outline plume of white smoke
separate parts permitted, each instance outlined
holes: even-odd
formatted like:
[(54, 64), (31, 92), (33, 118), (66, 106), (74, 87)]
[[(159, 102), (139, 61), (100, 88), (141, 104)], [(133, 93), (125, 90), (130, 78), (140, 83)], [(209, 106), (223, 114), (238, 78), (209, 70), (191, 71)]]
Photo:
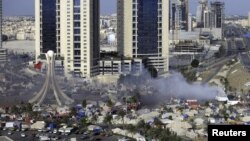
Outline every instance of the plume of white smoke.
[(221, 89), (217, 87), (213, 86), (199, 84), (189, 83), (186, 80), (180, 73), (175, 73), (166, 78), (162, 78), (154, 80), (153, 80), (151, 85), (158, 91), (160, 95), (165, 96), (181, 98), (190, 99), (207, 100), (214, 99), (220, 92), (221, 94)]

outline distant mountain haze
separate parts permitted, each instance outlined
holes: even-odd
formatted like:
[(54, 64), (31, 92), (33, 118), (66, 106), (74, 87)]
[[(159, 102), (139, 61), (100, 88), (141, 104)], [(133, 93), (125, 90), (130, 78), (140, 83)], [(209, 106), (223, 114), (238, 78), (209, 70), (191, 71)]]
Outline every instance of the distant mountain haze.
[[(34, 4), (35, 0), (3, 0), (3, 12), (4, 16), (9, 16), (28, 15), (34, 15)], [(245, 15), (245, 17), (250, 10), (250, 0), (223, 0), (226, 4), (226, 15)], [(102, 15), (106, 15), (111, 14), (116, 12), (116, 0), (100, 0), (101, 2), (101, 13)], [(197, 13), (196, 12), (196, 8), (198, 3), (198, 0), (189, 0), (190, 2), (190, 9), (193, 14)]]

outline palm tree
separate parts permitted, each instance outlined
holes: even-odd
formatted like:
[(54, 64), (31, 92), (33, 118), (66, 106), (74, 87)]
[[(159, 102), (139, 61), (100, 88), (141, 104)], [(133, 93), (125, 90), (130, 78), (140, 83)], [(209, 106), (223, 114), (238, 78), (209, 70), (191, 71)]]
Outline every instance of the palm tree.
[(139, 131), (140, 130), (143, 135), (146, 135), (146, 133), (149, 129), (150, 131), (151, 126), (149, 124), (145, 123), (145, 121), (144, 120), (141, 120), (137, 123), (136, 127)]
[(110, 107), (114, 106), (113, 105), (113, 103), (110, 98), (107, 102), (107, 106)]
[(103, 122), (108, 125), (111, 125), (112, 123), (112, 115), (108, 114), (104, 117), (104, 118)]
[(11, 112), (15, 114), (18, 114), (19, 112), (19, 110), (17, 106), (15, 105), (11, 108)]
[(175, 133), (172, 133), (168, 130), (170, 129), (164, 129), (163, 131), (162, 129), (158, 135), (158, 139), (161, 141), (168, 141), (166, 140), (173, 141), (181, 141), (181, 137), (180, 139)]
[(123, 125), (124, 127), (124, 118), (126, 114), (127, 113), (123, 110), (119, 110), (121, 111), (118, 111), (118, 117), (119, 115), (122, 119)]
[(138, 125), (136, 125), (138, 129), (144, 128), (146, 124), (144, 120), (140, 120), (137, 124)]
[(136, 127), (134, 125), (130, 124), (128, 125), (127, 126), (127, 130), (132, 133), (135, 133), (136, 129)]
[(85, 98), (82, 102), (82, 107), (85, 108), (86, 108), (87, 104), (87, 102)]
[(80, 122), (80, 124), (84, 127), (88, 125), (88, 121), (87, 118), (82, 118)]
[(96, 124), (97, 120), (98, 120), (98, 116), (95, 114), (94, 114), (91, 119), (92, 123)]

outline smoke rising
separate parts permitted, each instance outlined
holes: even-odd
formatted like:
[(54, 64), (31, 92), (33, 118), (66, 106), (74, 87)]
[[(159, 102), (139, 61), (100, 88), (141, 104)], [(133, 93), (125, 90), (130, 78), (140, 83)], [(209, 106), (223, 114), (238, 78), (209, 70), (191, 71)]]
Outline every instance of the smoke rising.
[(191, 99), (205, 100), (214, 99), (218, 94), (220, 91), (220, 89), (218, 87), (206, 85), (196, 84), (192, 83), (188, 83), (184, 77), (179, 73), (175, 73), (166, 78), (162, 78), (154, 80), (153, 80), (151, 84), (153, 88), (154, 88), (158, 91), (160, 95), (164, 96), (168, 96), (180, 98)]

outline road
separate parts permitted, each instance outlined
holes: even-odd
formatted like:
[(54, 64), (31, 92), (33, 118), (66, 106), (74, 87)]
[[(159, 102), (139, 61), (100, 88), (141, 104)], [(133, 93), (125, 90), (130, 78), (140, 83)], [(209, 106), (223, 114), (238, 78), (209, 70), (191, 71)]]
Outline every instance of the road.
[(215, 59), (204, 63), (202, 69), (199, 70), (201, 71), (210, 70), (211, 72), (211, 73), (206, 80), (205, 78), (203, 81), (204, 84), (208, 82), (217, 75), (223, 66), (229, 61), (238, 56), (238, 54), (245, 51), (244, 48), (244, 43), (242, 38), (240, 38), (242, 34), (241, 33), (236, 27), (227, 27), (225, 31), (226, 45), (225, 43), (226, 53), (221, 58)]
[(241, 64), (245, 66), (243, 67), (250, 72), (250, 37), (243, 37), (243, 35), (247, 33), (247, 31), (241, 27), (233, 26), (229, 26), (231, 27), (227, 27), (226, 30), (225, 35), (228, 41), (228, 55), (237, 54), (239, 59), (240, 59)]
[[(215, 66), (217, 65), (218, 67), (219, 68), (225, 64), (222, 64), (227, 62), (225, 61), (227, 61), (234, 58), (234, 57), (238, 57), (240, 60), (240, 61), (249, 72), (250, 70), (250, 38), (248, 37), (243, 37), (242, 35), (246, 33), (246, 30), (241, 27), (235, 26), (229, 26), (225, 28), (225, 37), (227, 41), (227, 55), (221, 59), (222, 60), (212, 65)], [(216, 69), (213, 75), (216, 75), (219, 71), (221, 69)], [(212, 76), (208, 78), (213, 79), (212, 78)], [(208, 81), (210, 79), (206, 80)]]
[(244, 37), (243, 40), (243, 42), (245, 46), (246, 47), (245, 52), (241, 52), (239, 55), (239, 57), (241, 64), (243, 64), (245, 69), (249, 72), (250, 72), (250, 38), (248, 37)]
[(242, 52), (244, 53), (240, 53), (239, 57), (241, 64), (243, 64), (245, 69), (249, 71), (250, 71), (250, 53), (248, 52)]

